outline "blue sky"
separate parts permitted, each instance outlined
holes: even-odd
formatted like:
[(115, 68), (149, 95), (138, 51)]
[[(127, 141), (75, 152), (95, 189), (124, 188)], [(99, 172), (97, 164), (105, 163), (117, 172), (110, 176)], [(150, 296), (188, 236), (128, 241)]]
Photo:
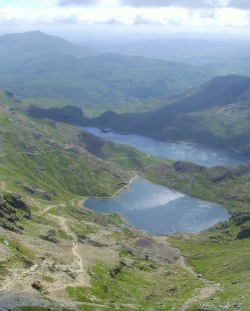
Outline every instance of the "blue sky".
[(0, 0), (0, 33), (18, 32), (34, 30), (40, 30), (51, 33), (60, 31), (77, 32), (91, 30), (101, 31), (110, 30), (118, 32), (123, 29), (128, 31), (142, 33), (150, 32), (160, 33), (183, 32), (221, 32), (230, 33), (249, 34), (250, 18), (250, 0)]

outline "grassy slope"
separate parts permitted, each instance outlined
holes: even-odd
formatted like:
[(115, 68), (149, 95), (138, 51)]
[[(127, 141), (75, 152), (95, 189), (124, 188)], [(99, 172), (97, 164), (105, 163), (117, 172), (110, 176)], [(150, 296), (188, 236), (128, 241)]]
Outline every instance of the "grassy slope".
[[(88, 152), (80, 131), (72, 127), (62, 124), (53, 125), (46, 122), (34, 122), (17, 115), (14, 111), (6, 111), (6, 113), (1, 113), (1, 143), (2, 147), (1, 156), (1, 176), (3, 181), (14, 189), (17, 189), (26, 185), (30, 188), (40, 188), (53, 198), (61, 198), (68, 195), (72, 196), (93, 196), (97, 195), (108, 196), (114, 191), (119, 189), (119, 183), (128, 182), (131, 176), (110, 162), (105, 162)], [(89, 137), (88, 144), (95, 144)], [(103, 151), (103, 157), (110, 157)], [(101, 142), (101, 148), (105, 143)]]
[(188, 310), (225, 310), (226, 306), (230, 310), (240, 309), (241, 310), (248, 310), (250, 302), (249, 297), (249, 255), (250, 243), (249, 239), (240, 240), (235, 238), (235, 231), (238, 231), (238, 228), (232, 220), (228, 225), (220, 225), (215, 229), (207, 231), (199, 235), (192, 235), (183, 237), (174, 236), (170, 238), (170, 241), (181, 250), (190, 265), (194, 268), (197, 273), (202, 275), (206, 279), (220, 284), (219, 290), (216, 295), (209, 299), (205, 299), (201, 302), (194, 303)]

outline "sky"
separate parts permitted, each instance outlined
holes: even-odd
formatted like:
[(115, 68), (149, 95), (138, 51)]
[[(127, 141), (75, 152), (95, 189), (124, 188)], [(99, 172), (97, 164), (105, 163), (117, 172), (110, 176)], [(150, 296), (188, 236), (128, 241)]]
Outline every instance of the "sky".
[(0, 34), (15, 32), (20, 32), (36, 30), (40, 30), (50, 34), (56, 34), (63, 33), (67, 36), (73, 36), (82, 33), (96, 34), (100, 35), (115, 34), (118, 36), (123, 32), (141, 34), (158, 34), (183, 33), (201, 33), (205, 32), (218, 33), (228, 33), (246, 35), (250, 34), (250, 0), (0, 0)]

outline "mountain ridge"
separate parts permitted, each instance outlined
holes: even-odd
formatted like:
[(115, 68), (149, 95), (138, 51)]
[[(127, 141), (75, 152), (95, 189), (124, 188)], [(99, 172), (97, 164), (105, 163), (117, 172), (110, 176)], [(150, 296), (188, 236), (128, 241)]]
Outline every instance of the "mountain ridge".
[(89, 126), (96, 126), (103, 129), (107, 128), (122, 133), (132, 133), (146, 136), (163, 141), (186, 141), (225, 148), (238, 150), (242, 152), (250, 153), (250, 139), (248, 133), (250, 129), (249, 123), (250, 111), (249, 101), (250, 97), (250, 78), (237, 75), (232, 75), (224, 77), (217, 77), (210, 81), (205, 83), (198, 88), (184, 94), (178, 98), (172, 99), (164, 106), (164, 99), (160, 108), (152, 112), (140, 113), (114, 114), (109, 114), (108, 119), (104, 113), (100, 117), (84, 120), (85, 124)]
[(188, 89), (209, 79), (212, 75), (209, 71), (201, 69), (196, 66), (180, 63), (163, 61), (123, 55), (90, 53), (80, 46), (74, 45), (63, 39), (46, 35), (39, 32), (8, 35), (0, 37), (0, 88), (5, 89), (19, 96), (31, 98), (43, 97), (64, 100), (76, 104), (81, 107), (85, 105), (99, 105), (104, 104), (112, 106), (123, 105), (145, 99), (167, 95)]

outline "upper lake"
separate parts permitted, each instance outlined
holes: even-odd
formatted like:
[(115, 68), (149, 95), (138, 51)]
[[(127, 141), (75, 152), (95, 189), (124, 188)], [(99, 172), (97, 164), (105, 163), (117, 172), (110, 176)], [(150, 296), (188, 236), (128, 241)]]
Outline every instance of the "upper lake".
[(224, 165), (225, 166), (233, 166), (250, 161), (250, 156), (235, 152), (216, 148), (193, 144), (175, 143), (157, 141), (146, 137), (135, 135), (123, 135), (111, 132), (103, 132), (97, 128), (91, 127), (82, 127), (82, 129), (87, 131), (95, 135), (106, 139), (111, 141), (120, 143), (124, 144), (128, 144), (135, 147), (140, 150), (146, 153), (157, 157), (166, 158), (174, 160), (187, 161), (192, 162), (196, 164), (203, 165), (209, 167)]

